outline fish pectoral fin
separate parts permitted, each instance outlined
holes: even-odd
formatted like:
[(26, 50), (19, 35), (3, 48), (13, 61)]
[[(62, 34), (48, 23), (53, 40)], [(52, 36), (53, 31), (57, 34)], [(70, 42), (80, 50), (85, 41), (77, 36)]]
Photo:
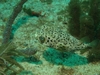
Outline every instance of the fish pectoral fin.
[(98, 44), (100, 41), (99, 39), (95, 39), (97, 40), (94, 40), (90, 43), (89, 44), (90, 47), (95, 48)]
[(84, 43), (90, 43), (90, 38), (87, 36), (84, 37), (79, 40)]

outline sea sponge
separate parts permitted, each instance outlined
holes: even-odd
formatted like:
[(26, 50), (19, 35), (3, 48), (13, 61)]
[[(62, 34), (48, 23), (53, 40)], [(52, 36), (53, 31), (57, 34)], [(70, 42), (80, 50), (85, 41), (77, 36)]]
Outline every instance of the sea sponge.
[(78, 55), (72, 52), (60, 52), (52, 48), (51, 48), (47, 49), (47, 50), (43, 52), (43, 57), (48, 61), (51, 63), (58, 65), (62, 65), (71, 66), (81, 65), (89, 63), (88, 62), (86, 58)]

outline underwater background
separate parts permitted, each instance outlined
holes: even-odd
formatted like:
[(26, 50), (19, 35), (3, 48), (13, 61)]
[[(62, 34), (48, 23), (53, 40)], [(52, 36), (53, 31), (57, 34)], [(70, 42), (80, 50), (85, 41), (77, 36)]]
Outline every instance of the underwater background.
[(100, 1), (98, 0), (0, 0), (0, 75), (100, 75), (100, 24)]

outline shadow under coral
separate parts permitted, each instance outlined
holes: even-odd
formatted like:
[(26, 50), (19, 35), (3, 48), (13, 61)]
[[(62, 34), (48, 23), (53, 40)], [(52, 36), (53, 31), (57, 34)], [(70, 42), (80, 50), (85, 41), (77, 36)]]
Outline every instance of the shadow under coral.
[(88, 61), (86, 57), (79, 56), (79, 55), (72, 52), (60, 52), (54, 49), (50, 48), (44, 52), (43, 55), (44, 58), (51, 63), (58, 65), (72, 66), (83, 65), (88, 64)]
[(19, 56), (15, 56), (11, 58), (15, 59), (17, 62), (27, 62), (31, 64), (38, 64), (36, 65), (41, 64), (42, 64), (42, 61), (37, 59), (37, 58), (33, 56), (27, 57)]

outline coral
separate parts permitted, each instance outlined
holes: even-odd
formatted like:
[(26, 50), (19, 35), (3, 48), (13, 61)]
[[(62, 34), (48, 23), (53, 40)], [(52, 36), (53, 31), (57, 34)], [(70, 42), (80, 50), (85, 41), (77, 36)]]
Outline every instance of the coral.
[(41, 16), (41, 12), (37, 12), (33, 11), (29, 8), (29, 9), (25, 7), (23, 7), (23, 11), (29, 15), (30, 16), (34, 16), (38, 17)]
[(25, 49), (18, 49), (19, 52), (27, 56), (13, 56), (12, 58), (18, 62), (25, 62), (32, 63), (35, 64), (33, 63), (38, 64), (42, 64), (42, 60), (41, 62), (38, 57), (34, 55), (37, 53), (38, 49), (34, 47), (35, 48), (29, 48), (29, 47)]
[(42, 2), (46, 2), (47, 4), (51, 4), (52, 2), (52, 0), (39, 0)]
[(36, 54), (37, 50), (38, 52), (37, 48), (27, 48), (19, 51), (21, 52), (27, 55), (27, 56), (31, 56), (35, 54)]

